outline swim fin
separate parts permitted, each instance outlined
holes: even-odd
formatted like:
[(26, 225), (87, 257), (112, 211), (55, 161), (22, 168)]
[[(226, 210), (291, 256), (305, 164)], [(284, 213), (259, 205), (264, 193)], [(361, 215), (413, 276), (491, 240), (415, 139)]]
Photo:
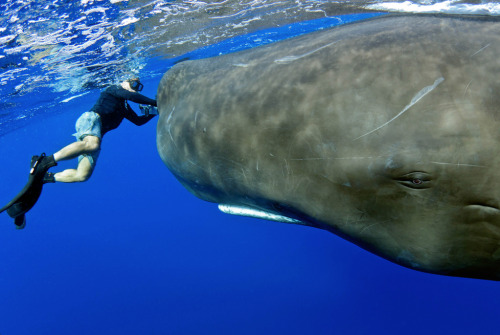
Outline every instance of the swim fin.
[(37, 202), (41, 194), (44, 183), (44, 176), (49, 168), (57, 165), (57, 164), (52, 156), (46, 156), (44, 152), (39, 156), (33, 156), (31, 164), (31, 169), (29, 174), (28, 181), (22, 190), (6, 205), (0, 209), (0, 213), (6, 210), (9, 216), (15, 219), (15, 223), (18, 229), (23, 229), (26, 223), (25, 215)]

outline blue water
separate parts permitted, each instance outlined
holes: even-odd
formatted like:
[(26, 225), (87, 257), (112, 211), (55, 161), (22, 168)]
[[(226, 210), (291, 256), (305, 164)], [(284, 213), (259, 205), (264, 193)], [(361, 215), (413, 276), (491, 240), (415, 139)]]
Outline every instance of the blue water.
[[(328, 232), (306, 227), (225, 215), (218, 211), (216, 205), (199, 200), (187, 192), (173, 177), (161, 161), (156, 150), (156, 118), (145, 126), (137, 127), (125, 121), (118, 129), (106, 135), (97, 168), (87, 183), (47, 185), (38, 203), (29, 213), (26, 230), (18, 231), (5, 213), (0, 216), (0, 335), (119, 334), (456, 334), (496, 334), (498, 330), (500, 311), (500, 290), (497, 282), (430, 275), (407, 269), (383, 260)], [(41, 87), (39, 93), (57, 100), (48, 113), (37, 114), (10, 126), (0, 138), (0, 201), (5, 204), (26, 182), (30, 156), (42, 152), (52, 153), (72, 141), (76, 117), (90, 108), (98, 96), (99, 89), (88, 89), (83, 96), (61, 104), (63, 93), (57, 93), (50, 87)], [(153, 98), (160, 78), (156, 73), (176, 62), (175, 58), (165, 60), (154, 58), (145, 67), (144, 94)], [(182, 56), (193, 58), (232, 51), (234, 47), (253, 47), (244, 36)], [(286, 26), (285, 31), (274, 33), (273, 40), (287, 37), (290, 30), (298, 31), (307, 24)], [(33, 106), (27, 95), (19, 100), (20, 108)], [(61, 163), (53, 171), (74, 166), (75, 161)], [(266, 30), (258, 37), (264, 39), (270, 32)]]

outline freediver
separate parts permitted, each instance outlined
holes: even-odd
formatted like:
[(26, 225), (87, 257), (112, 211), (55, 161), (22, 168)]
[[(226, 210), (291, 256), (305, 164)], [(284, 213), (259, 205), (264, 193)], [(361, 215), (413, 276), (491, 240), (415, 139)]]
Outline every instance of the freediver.
[[(93, 173), (100, 152), (102, 137), (108, 132), (118, 127), (124, 118), (139, 126), (143, 125), (152, 119), (157, 113), (157, 102), (139, 93), (144, 88), (138, 77), (123, 81), (121, 84), (108, 86), (100, 95), (96, 103), (88, 112), (84, 112), (77, 120), (75, 125), (76, 131), (76, 141), (64, 147), (52, 155), (48, 156), (43, 153), (38, 156), (33, 156), (31, 160), (31, 168), (27, 184), (7, 205), (0, 209), (0, 213), (6, 211), (13, 218), (18, 229), (23, 229), (26, 223), (25, 214), (35, 205), (41, 194), (43, 185), (47, 183), (63, 182), (67, 183), (87, 181)], [(47, 172), (51, 168), (56, 166), (58, 161), (73, 159), (78, 157), (78, 164), (76, 169), (67, 169), (57, 173)], [(139, 105), (145, 115), (138, 116), (126, 101), (134, 102), (148, 106)]]
[[(126, 101), (130, 101), (155, 107), (157, 106), (156, 100), (147, 97), (139, 93), (144, 88), (138, 77), (123, 81), (120, 85), (113, 85), (106, 88), (101, 94), (94, 106), (88, 112), (84, 112), (77, 120), (75, 125), (76, 131), (76, 141), (64, 147), (51, 156), (47, 156), (40, 162), (53, 166), (57, 165), (57, 161), (68, 160), (78, 157), (78, 165), (76, 169), (67, 169), (57, 173), (47, 172), (42, 182), (46, 183), (63, 182), (67, 183), (78, 182), (83, 182), (89, 179), (95, 167), (100, 151), (102, 138), (104, 134), (118, 127), (124, 118), (138, 126), (143, 125), (152, 119), (156, 114), (150, 112), (152, 108), (145, 108), (145, 115), (138, 116)], [(37, 160), (39, 156), (33, 156), (33, 161)]]

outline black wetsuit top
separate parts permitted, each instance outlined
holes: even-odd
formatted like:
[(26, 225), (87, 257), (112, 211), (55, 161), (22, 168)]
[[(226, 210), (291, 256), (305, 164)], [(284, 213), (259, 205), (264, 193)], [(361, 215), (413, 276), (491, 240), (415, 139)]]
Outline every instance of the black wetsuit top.
[(119, 126), (124, 118), (139, 126), (145, 124), (155, 116), (153, 115), (138, 116), (126, 102), (127, 99), (133, 102), (155, 106), (156, 108), (157, 104), (156, 101), (136, 92), (132, 92), (125, 89), (118, 85), (114, 85), (107, 88), (101, 93), (99, 98), (95, 104), (90, 110), (100, 115), (101, 119), (101, 132), (102, 136), (107, 132), (116, 128)]

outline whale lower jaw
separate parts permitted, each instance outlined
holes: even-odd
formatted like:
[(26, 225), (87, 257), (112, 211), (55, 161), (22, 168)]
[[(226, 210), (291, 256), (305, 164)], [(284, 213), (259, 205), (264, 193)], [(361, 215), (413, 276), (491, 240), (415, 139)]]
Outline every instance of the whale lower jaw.
[(285, 216), (273, 213), (250, 207), (242, 206), (238, 205), (224, 204), (219, 204), (218, 206), (219, 210), (227, 214), (251, 217), (266, 220), (280, 222), (296, 224), (306, 225), (306, 223), (302, 221)]

